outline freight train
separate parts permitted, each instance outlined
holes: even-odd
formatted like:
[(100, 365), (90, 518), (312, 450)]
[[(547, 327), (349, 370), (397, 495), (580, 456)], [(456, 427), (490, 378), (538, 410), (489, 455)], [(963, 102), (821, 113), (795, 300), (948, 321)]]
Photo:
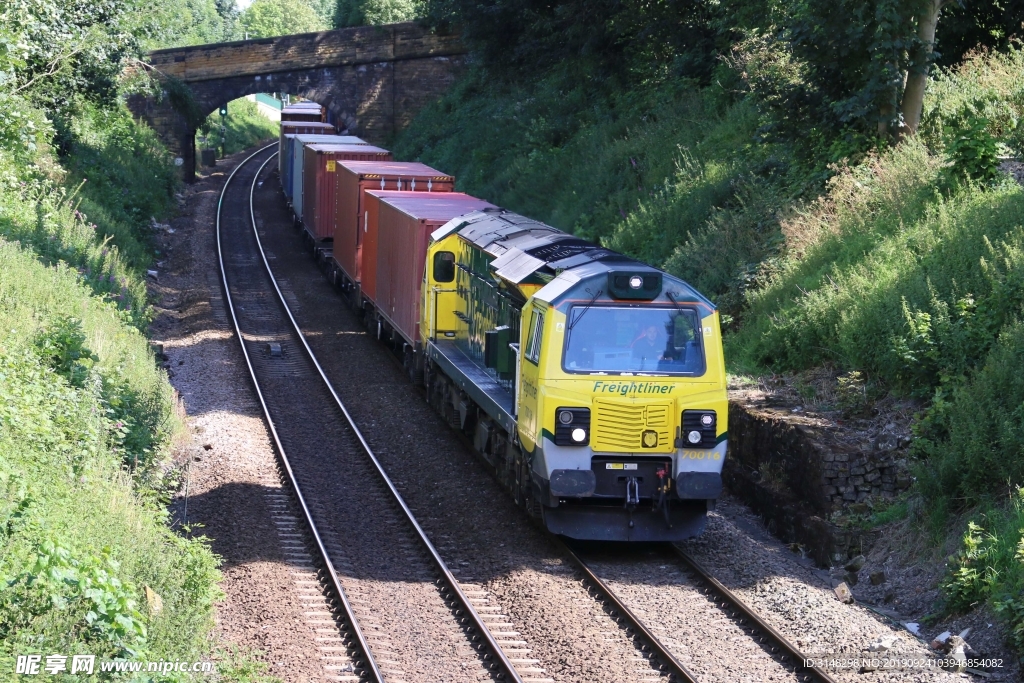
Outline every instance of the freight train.
[(424, 386), (428, 400), (469, 442), (520, 506), (552, 532), (576, 539), (619, 541), (678, 541), (698, 535), (722, 490), (721, 474), (727, 447), (727, 396), (719, 316), (714, 304), (680, 278), (527, 217), (456, 191), (454, 177), (419, 163), (392, 161), (387, 152), (342, 135), (335, 141), (291, 127), (282, 129), (280, 174), (284, 196), (296, 210), (296, 223), (329, 279), (362, 316), (371, 332), (397, 350), (412, 381)]

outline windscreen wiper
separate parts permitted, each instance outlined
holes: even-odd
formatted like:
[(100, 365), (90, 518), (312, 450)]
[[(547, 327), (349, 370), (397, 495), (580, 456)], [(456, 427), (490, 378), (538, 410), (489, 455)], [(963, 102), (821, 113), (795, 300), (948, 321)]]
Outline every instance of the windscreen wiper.
[(670, 291), (666, 291), (666, 296), (673, 304), (679, 314), (685, 314), (685, 308), (684, 310), (678, 301), (677, 301), (673, 292), (669, 290)]
[[(568, 326), (568, 331), (571, 332), (574, 327), (599, 297), (603, 294), (603, 290), (598, 290), (596, 294), (593, 294), (592, 298), (586, 305), (578, 315), (571, 320)], [(588, 293), (592, 293), (588, 287), (585, 291)]]

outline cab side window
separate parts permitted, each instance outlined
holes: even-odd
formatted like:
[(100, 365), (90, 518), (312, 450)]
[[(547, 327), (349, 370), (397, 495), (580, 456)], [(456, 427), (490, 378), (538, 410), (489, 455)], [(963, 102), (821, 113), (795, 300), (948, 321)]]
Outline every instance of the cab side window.
[(536, 364), (539, 362), (544, 315), (539, 309), (534, 309), (525, 355), (526, 359)]
[(443, 283), (448, 283), (454, 281), (455, 277), (455, 257), (453, 252), (445, 251), (439, 251), (434, 254), (433, 263), (433, 278), (436, 282)]

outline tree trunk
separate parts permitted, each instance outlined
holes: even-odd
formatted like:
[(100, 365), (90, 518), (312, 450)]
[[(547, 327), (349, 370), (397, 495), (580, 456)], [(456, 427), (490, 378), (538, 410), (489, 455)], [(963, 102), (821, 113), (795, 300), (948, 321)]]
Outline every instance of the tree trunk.
[(944, 0), (928, 0), (918, 19), (918, 37), (920, 44), (915, 53), (907, 78), (902, 101), (903, 126), (898, 136), (903, 137), (916, 134), (919, 126), (923, 108), (923, 103), (929, 68), (930, 56), (934, 48), (936, 29)]

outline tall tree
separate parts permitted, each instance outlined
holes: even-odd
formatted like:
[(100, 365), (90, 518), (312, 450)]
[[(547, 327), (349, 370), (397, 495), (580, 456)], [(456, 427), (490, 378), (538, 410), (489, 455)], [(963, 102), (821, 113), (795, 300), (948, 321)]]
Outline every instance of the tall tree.
[[(832, 130), (833, 135), (854, 131), (866, 136), (879, 135), (897, 138), (916, 132), (920, 119), (928, 72), (935, 59), (935, 34), (944, 0), (797, 0), (793, 5), (782, 34), (800, 67), (800, 78), (790, 86), (791, 94), (778, 102), (783, 107), (798, 101), (809, 119)], [(800, 136), (800, 130), (790, 130), (791, 135)]]
[(920, 123), (929, 68), (935, 58), (935, 41), (937, 25), (942, 7), (946, 4), (946, 0), (927, 0), (920, 8), (916, 18), (917, 26), (917, 40), (911, 51), (911, 58), (907, 68), (906, 85), (903, 92), (901, 107), (902, 117), (902, 125), (899, 130), (900, 136), (916, 134)]
[(325, 30), (327, 27), (311, 6), (302, 0), (256, 0), (240, 14), (238, 21), (238, 31), (252, 38), (259, 38)]

